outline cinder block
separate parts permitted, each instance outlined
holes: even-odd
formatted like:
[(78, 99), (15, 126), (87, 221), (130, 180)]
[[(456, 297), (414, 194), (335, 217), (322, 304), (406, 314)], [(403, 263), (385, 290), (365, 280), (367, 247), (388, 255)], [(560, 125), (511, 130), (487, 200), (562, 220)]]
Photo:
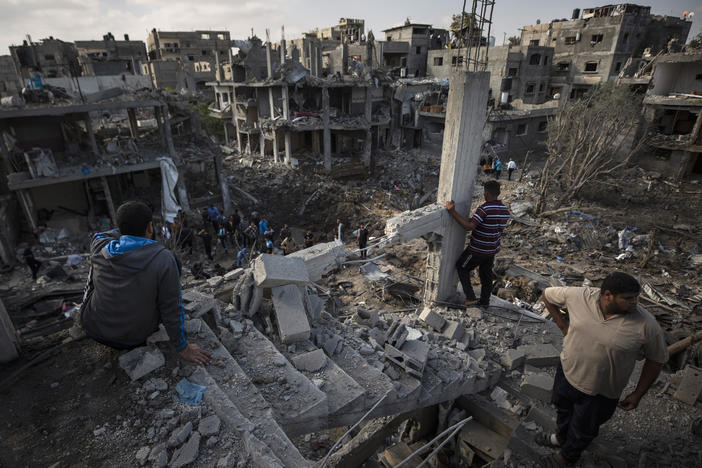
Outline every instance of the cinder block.
[(305, 310), (302, 295), (298, 287), (294, 285), (290, 284), (291, 285), (279, 286), (272, 289), (272, 298), (279, 330), (281, 341), (286, 344), (309, 339), (310, 335), (310, 327)]
[(465, 332), (465, 328), (462, 321), (456, 321), (448, 320), (446, 328), (443, 333), (443, 335), (450, 339), (459, 340), (462, 338)]
[(310, 281), (304, 261), (302, 259), (286, 256), (267, 254), (262, 254), (253, 262), (253, 276), (256, 285), (262, 288), (273, 288), (279, 286), (291, 284), (302, 285), (309, 283)]
[(408, 335), (408, 330), (407, 332), (406, 326), (399, 321), (394, 321), (391, 325), (385, 335), (384, 341), (394, 346), (395, 348), (400, 349), (405, 342)]
[(523, 393), (531, 397), (542, 401), (548, 403), (550, 402), (554, 382), (554, 378), (547, 374), (542, 373), (540, 374), (526, 374), (520, 387)]
[(531, 345), (523, 345), (516, 348), (524, 353), (526, 357), (525, 363), (538, 367), (545, 367), (556, 366), (560, 359), (558, 350), (552, 344), (535, 344)]
[(501, 357), (500, 363), (505, 366), (508, 370), (512, 370), (521, 366), (525, 363), (526, 356), (523, 350), (517, 349), (508, 349)]
[(316, 349), (316, 350), (295, 356), (291, 359), (294, 366), (299, 370), (311, 372), (317, 372), (325, 366), (327, 362), (327, 357), (322, 349)]
[(387, 358), (405, 370), (409, 374), (416, 377), (421, 378), (427, 361), (429, 348), (428, 343), (418, 340), (411, 340), (405, 342), (400, 350), (391, 345), (386, 343), (385, 348), (385, 354)]
[(441, 332), (446, 323), (445, 319), (435, 312), (429, 307), (424, 307), (424, 308), (419, 317), (423, 321), (428, 325), (438, 332)]

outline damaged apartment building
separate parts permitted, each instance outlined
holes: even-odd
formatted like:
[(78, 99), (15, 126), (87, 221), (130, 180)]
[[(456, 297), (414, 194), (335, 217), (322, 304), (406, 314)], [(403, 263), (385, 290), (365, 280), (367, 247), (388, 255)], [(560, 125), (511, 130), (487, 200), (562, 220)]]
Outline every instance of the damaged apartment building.
[[(222, 119), (227, 140), (233, 142), (242, 154), (258, 153), (263, 157), (269, 157), (276, 162), (296, 164), (293, 155), (312, 154), (327, 173), (332, 171), (332, 155), (364, 171), (373, 170), (372, 150), (376, 148), (383, 148), (388, 138), (390, 120), (387, 89), (382, 80), (359, 63), (352, 74), (322, 78), (299, 63), (295, 45), (289, 59), (284, 40), (276, 49), (269, 43), (263, 44), (256, 38), (250, 38), (240, 49), (230, 64), (223, 66), (222, 80), (208, 83), (215, 90), (215, 103), (211, 111), (213, 116)], [(319, 48), (310, 55), (319, 58)]]
[[(213, 172), (216, 161), (207, 157), (207, 151), (189, 151), (185, 145), (199, 133), (199, 119), (194, 119), (187, 103), (167, 102), (148, 93), (141, 97), (136, 95), (86, 104), (36, 105), (0, 110), (0, 150), (2, 158), (1, 192), (3, 196), (2, 240), (3, 262), (14, 265), (14, 241), (21, 229), (32, 231), (42, 240), (48, 241), (92, 231), (109, 229), (116, 224), (116, 207), (131, 198), (148, 201), (164, 222), (173, 222), (180, 209), (189, 214), (191, 207), (222, 201), (219, 193), (213, 198), (195, 179), (200, 180)], [(24, 217), (24, 226), (21, 222), (20, 210)], [(176, 152), (176, 143), (181, 150)]]

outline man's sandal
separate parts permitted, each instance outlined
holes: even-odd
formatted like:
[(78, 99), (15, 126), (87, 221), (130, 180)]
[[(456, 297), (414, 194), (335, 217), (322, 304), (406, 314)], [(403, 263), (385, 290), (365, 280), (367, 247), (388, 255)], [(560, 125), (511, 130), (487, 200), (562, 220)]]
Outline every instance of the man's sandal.
[(559, 448), (560, 444), (558, 442), (554, 433), (539, 432), (535, 437), (535, 443), (542, 446), (550, 448)]

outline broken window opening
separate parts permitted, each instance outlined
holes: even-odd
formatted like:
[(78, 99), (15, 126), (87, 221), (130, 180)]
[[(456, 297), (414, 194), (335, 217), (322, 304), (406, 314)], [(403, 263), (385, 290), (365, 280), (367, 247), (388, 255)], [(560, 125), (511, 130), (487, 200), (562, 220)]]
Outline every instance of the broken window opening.
[(538, 127), (538, 132), (542, 132), (541, 133), (548, 131), (547, 130), (548, 121), (546, 120), (539, 122)]
[(599, 43), (603, 41), (603, 34), (595, 34), (591, 36), (591, 45), (593, 45)]
[(559, 62), (557, 65), (558, 71), (568, 71), (570, 68), (570, 62)]
[(201, 35), (201, 39), (208, 40), (210, 39), (210, 34), (206, 33), (202, 33)]
[(421, 46), (417, 46), (416, 49), (416, 53), (417, 55), (421, 54)]
[(617, 62), (615, 66), (615, 72), (619, 72), (621, 68), (621, 62)]
[(576, 42), (576, 37), (574, 36), (567, 36), (569, 37), (565, 37), (564, 40), (565, 45), (574, 45)]
[(527, 135), (527, 128), (526, 124), (519, 124), (517, 127), (516, 135), (519, 136), (523, 136)]
[(518, 68), (509, 68), (508, 72), (508, 76), (511, 77), (517, 76), (518, 72)]
[(529, 44), (531, 46), (539, 46), (540, 42), (540, 40), (536, 39), (532, 40), (531, 40)]
[(436, 66), (443, 66), (443, 57), (434, 57), (433, 60), (433, 65)]
[(585, 67), (585, 72), (596, 72), (598, 67), (598, 62), (586, 62)]
[(536, 53), (538, 54), (533, 54), (530, 58), (530, 65), (539, 65), (539, 64), (541, 61), (541, 54)]
[(525, 95), (533, 95), (534, 93), (535, 87), (535, 83), (527, 83), (525, 90)]

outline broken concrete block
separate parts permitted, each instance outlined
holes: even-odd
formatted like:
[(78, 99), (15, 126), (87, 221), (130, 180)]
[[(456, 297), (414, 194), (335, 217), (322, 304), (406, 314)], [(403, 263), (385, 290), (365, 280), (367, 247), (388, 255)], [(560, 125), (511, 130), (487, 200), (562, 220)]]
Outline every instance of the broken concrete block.
[(325, 337), (322, 343), (322, 347), (328, 356), (333, 356), (338, 350), (340, 351), (342, 345), (340, 346), (343, 340), (339, 335), (334, 334), (329, 337)]
[(693, 366), (687, 365), (684, 370), (682, 379), (673, 397), (681, 401), (693, 406), (698, 399), (702, 390), (702, 369)]
[(319, 320), (324, 309), (326, 301), (315, 294), (306, 294), (306, 298), (307, 312), (310, 319), (315, 320)]
[(516, 348), (524, 353), (526, 357), (525, 363), (538, 367), (543, 367), (556, 366), (560, 359), (558, 350), (552, 344), (535, 344), (531, 345), (523, 345)]
[(217, 415), (211, 415), (200, 420), (198, 427), (198, 431), (202, 437), (206, 437), (218, 434), (220, 430), (221, 420)]
[(525, 363), (526, 356), (524, 350), (516, 349), (508, 349), (501, 357), (500, 363), (505, 366), (507, 370), (512, 370), (521, 366)]
[(390, 219), (386, 222), (385, 233), (386, 236), (396, 242), (405, 242), (432, 232), (440, 233), (442, 226), (442, 217), (446, 216), (450, 216), (442, 204), (435, 203), (412, 211), (406, 211), (395, 217)]
[(327, 362), (327, 357), (322, 349), (315, 349), (317, 350), (295, 356), (292, 359), (292, 363), (298, 370), (312, 372), (316, 372), (324, 367)]
[(150, 452), (150, 448), (148, 446), (144, 446), (138, 450), (135, 456), (136, 461), (141, 465), (143, 466), (147, 461)]
[(328, 273), (339, 266), (345, 259), (345, 247), (341, 242), (335, 241), (333, 242), (317, 244), (313, 246), (293, 253), (284, 258), (298, 258), (304, 261), (310, 281), (315, 282), (321, 280), (322, 276)]
[(178, 428), (174, 429), (169, 438), (167, 444), (170, 448), (174, 447), (178, 447), (184, 443), (188, 438), (191, 435), (193, 426), (192, 422), (188, 422), (182, 426)]
[(138, 347), (124, 354), (119, 357), (119, 366), (125, 371), (132, 381), (134, 381), (148, 374), (161, 367), (165, 364), (165, 359), (161, 351), (155, 348), (145, 347)]
[(447, 321), (437, 313), (433, 311), (430, 307), (425, 306), (419, 317), (423, 321), (437, 332), (441, 332)]
[(465, 328), (462, 321), (456, 321), (448, 320), (447, 323), (446, 328), (443, 333), (443, 335), (450, 339), (456, 340), (460, 340), (463, 336), (465, 332)]
[(233, 281), (239, 278), (244, 272), (244, 268), (237, 268), (233, 270), (226, 273), (223, 276), (224, 281)]
[(157, 343), (161, 342), (165, 342), (169, 341), (169, 337), (167, 333), (163, 324), (159, 324), (159, 329), (147, 338), (146, 343), (148, 346), (152, 346)]
[(391, 325), (386, 333), (384, 337), (384, 341), (389, 344), (398, 349), (400, 349), (403, 345), (407, 339), (409, 333), (405, 325), (398, 321), (394, 321)]
[(280, 337), (283, 343), (287, 344), (295, 342), (309, 339), (310, 335), (310, 326), (306, 314), (301, 293), (298, 287), (292, 284), (283, 286), (279, 286), (272, 289), (272, 298), (279, 330)]
[(429, 348), (428, 343), (418, 340), (411, 340), (405, 342), (400, 350), (391, 345), (386, 343), (385, 348), (385, 357), (390, 360), (405, 370), (409, 374), (421, 378), (427, 361)]
[(368, 327), (374, 327), (379, 320), (378, 311), (374, 310), (359, 309), (353, 314), (353, 319), (355, 322)]
[(198, 432), (193, 432), (188, 442), (174, 452), (169, 464), (173, 468), (179, 468), (191, 464), (196, 460), (199, 453), (199, 446), (201, 437)]
[(263, 288), (271, 288), (291, 284), (295, 284), (304, 285), (310, 282), (305, 264), (302, 259), (286, 256), (267, 254), (262, 254), (253, 262), (253, 275), (256, 286)]
[(207, 279), (207, 283), (209, 287), (215, 288), (222, 284), (224, 280), (222, 276), (214, 276), (212, 277)]
[(544, 373), (538, 374), (526, 374), (520, 387), (522, 392), (531, 397), (537, 399), (546, 403), (550, 403), (554, 381), (553, 377)]

